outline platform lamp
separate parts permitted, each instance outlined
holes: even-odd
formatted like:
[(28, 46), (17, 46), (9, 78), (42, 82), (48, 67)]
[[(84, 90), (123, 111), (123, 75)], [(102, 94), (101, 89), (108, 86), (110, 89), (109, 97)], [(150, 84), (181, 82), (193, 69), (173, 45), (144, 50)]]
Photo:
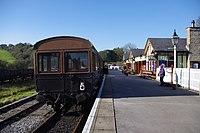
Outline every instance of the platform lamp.
[(175, 29), (172, 37), (173, 38), (171, 38), (173, 46), (174, 46), (174, 65), (173, 78), (173, 82), (174, 80), (176, 87), (175, 85), (175, 89), (177, 87), (177, 83), (176, 72), (176, 66), (177, 62), (176, 64), (177, 60), (176, 62), (177, 55), (176, 57), (177, 50), (176, 52), (177, 45), (179, 41), (179, 38), (176, 32), (176, 31)]

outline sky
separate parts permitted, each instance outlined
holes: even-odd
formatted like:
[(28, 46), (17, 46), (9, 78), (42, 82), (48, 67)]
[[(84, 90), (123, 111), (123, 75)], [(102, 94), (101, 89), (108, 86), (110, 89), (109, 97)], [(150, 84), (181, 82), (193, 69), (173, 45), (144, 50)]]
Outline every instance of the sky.
[(144, 48), (147, 38), (158, 38), (163, 37), (168, 38), (172, 36), (174, 28), (176, 30), (179, 37), (186, 37), (186, 28), (190, 26), (192, 20), (200, 17), (200, 0), (0, 0), (0, 44), (7, 44), (28, 43), (35, 44), (36, 42), (46, 38), (57, 36), (76, 36), (88, 39), (92, 42), (98, 51), (119, 47), (123, 47), (125, 44), (130, 43), (134, 44), (138, 48)]

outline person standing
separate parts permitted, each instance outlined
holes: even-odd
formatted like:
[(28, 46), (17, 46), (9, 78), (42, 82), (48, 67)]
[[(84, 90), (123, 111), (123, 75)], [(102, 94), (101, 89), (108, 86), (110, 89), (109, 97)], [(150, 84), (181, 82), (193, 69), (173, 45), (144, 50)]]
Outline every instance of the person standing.
[(164, 85), (164, 81), (163, 80), (165, 75), (164, 64), (161, 64), (160, 69), (158, 76), (160, 76), (160, 86), (163, 86)]

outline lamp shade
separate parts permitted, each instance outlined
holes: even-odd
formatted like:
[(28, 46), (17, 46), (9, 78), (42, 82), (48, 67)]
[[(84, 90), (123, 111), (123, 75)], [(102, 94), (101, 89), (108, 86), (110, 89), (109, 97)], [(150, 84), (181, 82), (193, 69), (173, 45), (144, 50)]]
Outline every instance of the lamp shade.
[(173, 45), (177, 45), (179, 40), (179, 38), (176, 32), (176, 30), (174, 30), (174, 33), (172, 39), (172, 43)]

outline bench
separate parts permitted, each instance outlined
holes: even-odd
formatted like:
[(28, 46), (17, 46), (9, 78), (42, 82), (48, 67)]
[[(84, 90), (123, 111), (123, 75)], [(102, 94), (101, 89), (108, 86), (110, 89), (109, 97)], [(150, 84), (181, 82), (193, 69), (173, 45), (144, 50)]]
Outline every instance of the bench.
[(143, 78), (149, 77), (155, 79), (156, 77), (156, 76), (153, 72), (153, 71), (142, 70), (141, 75)]

